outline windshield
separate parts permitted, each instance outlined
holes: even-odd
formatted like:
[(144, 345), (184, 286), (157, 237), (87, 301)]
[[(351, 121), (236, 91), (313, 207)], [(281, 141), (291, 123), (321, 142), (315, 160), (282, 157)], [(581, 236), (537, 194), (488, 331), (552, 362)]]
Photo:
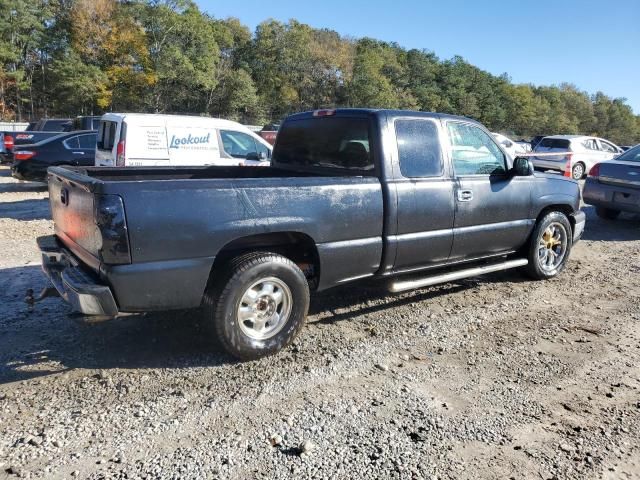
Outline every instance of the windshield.
[(367, 118), (347, 117), (322, 117), (287, 121), (280, 129), (275, 149), (273, 153), (273, 162), (279, 164), (302, 167), (318, 167), (335, 168), (351, 170), (374, 170), (373, 161), (370, 149), (369, 122)]
[(636, 145), (636, 146), (630, 149), (622, 154), (615, 159), (618, 161), (623, 161), (640, 162), (640, 145)]

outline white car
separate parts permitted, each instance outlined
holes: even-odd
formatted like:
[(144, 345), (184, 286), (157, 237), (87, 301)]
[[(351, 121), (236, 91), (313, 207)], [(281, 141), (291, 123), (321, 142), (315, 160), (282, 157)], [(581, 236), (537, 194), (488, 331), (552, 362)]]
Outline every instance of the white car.
[(526, 153), (529, 151), (521, 144), (512, 140), (505, 136), (501, 134), (497, 133), (492, 133), (492, 135), (496, 140), (507, 152), (512, 158), (518, 157), (518, 154)]
[(258, 135), (237, 122), (207, 117), (127, 113), (108, 113), (101, 117), (97, 137), (95, 160), (95, 166), (119, 167), (138, 166), (203, 166), (207, 165), (226, 166), (251, 165), (266, 166), (270, 165), (272, 146)]
[(620, 155), (623, 151), (620, 147), (606, 140), (597, 137), (574, 135), (555, 135), (543, 138), (534, 149), (534, 153), (554, 153), (558, 151), (558, 155), (543, 156), (530, 158), (535, 168), (546, 170), (555, 170), (567, 173), (575, 180), (583, 178), (595, 164), (606, 160), (610, 160)]

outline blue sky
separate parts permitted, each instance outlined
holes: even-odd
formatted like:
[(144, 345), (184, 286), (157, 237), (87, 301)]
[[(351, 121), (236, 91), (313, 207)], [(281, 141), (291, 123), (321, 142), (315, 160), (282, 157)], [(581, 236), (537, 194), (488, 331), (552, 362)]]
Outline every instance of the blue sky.
[(636, 114), (640, 114), (640, 0), (566, 0), (510, 1), (402, 0), (379, 2), (368, 0), (317, 0), (312, 2), (301, 0), (196, 0), (201, 9), (218, 18), (236, 17), (253, 30), (261, 21), (271, 18), (283, 21), (293, 18), (317, 28), (328, 28), (355, 38), (366, 36), (386, 41), (394, 41), (404, 47), (431, 50), (442, 59), (460, 55), (473, 64), (494, 74), (508, 73), (514, 82), (551, 85), (567, 81), (592, 94), (600, 90), (613, 97), (626, 97)]

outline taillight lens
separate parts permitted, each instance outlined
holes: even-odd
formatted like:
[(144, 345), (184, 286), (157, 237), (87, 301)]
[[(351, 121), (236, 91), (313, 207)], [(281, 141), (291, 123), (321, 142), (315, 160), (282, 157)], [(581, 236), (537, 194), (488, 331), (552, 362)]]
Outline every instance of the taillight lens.
[(13, 136), (4, 134), (4, 144), (5, 150), (10, 151), (14, 146), (14, 140)]
[(593, 166), (588, 173), (588, 177), (599, 177), (600, 173), (600, 164), (597, 164)]
[(116, 166), (120, 167), (125, 166), (125, 141), (121, 140), (117, 145), (116, 162)]
[(96, 223), (102, 239), (102, 246), (99, 250), (99, 256), (101, 261), (107, 264), (124, 264), (131, 263), (130, 251), (124, 206), (121, 196), (115, 195), (96, 195), (96, 208), (95, 213)]
[(28, 160), (34, 157), (37, 153), (33, 151), (24, 150), (20, 151), (17, 151), (13, 153), (13, 158), (16, 160), (23, 161)]

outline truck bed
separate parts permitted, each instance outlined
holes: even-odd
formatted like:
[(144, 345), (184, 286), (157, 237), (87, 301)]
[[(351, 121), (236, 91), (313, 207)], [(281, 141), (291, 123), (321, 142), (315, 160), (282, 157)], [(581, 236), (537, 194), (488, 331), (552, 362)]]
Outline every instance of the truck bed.
[[(191, 306), (200, 299), (216, 255), (239, 239), (260, 239), (262, 235), (279, 234), (295, 235), (315, 245), (321, 271), (319, 289), (327, 288), (353, 278), (373, 275), (380, 267), (383, 245), (383, 200), (381, 183), (377, 177), (353, 176), (321, 176), (275, 168), (255, 167), (183, 167), (163, 169), (127, 168), (69, 168), (55, 167), (49, 169), (50, 202), (57, 235), (74, 254), (113, 285), (121, 310), (134, 311), (150, 304), (159, 309), (170, 305)], [(101, 264), (97, 259), (101, 243), (95, 236), (94, 205), (98, 195), (117, 195), (123, 200), (132, 264), (113, 266)], [(180, 288), (185, 278), (199, 282), (198, 291), (186, 292)], [(149, 288), (157, 276), (156, 271), (163, 271), (163, 280), (173, 278), (169, 284)], [(153, 291), (154, 299), (139, 297), (143, 291), (147, 297)]]

